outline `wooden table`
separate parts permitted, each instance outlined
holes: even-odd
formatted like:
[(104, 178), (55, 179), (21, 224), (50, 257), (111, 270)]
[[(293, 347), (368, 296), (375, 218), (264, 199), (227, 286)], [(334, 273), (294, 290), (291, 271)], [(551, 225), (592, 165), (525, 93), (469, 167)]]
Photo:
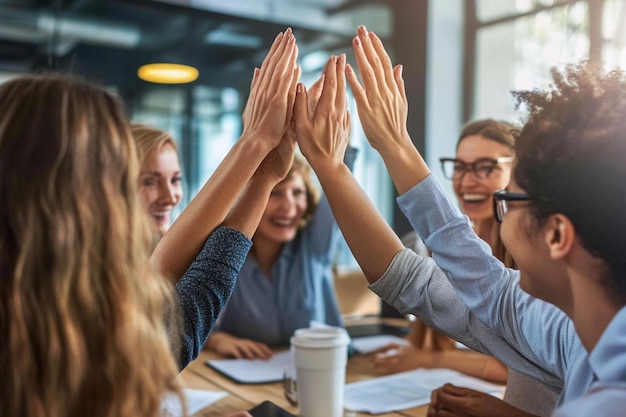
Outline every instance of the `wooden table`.
[[(266, 400), (270, 400), (293, 414), (298, 416), (298, 409), (286, 400), (281, 382), (261, 384), (239, 384), (204, 364), (208, 360), (223, 358), (213, 351), (203, 351), (197, 359), (191, 363), (179, 376), (182, 386), (186, 388), (192, 388), (222, 391), (226, 391), (229, 395), (206, 408), (194, 415), (198, 417), (221, 416), (227, 413), (242, 410), (247, 410)], [(355, 355), (348, 360), (346, 378), (347, 383), (379, 376), (374, 370), (367, 358), (361, 355)], [(427, 405), (397, 412), (376, 415), (382, 417), (426, 417)], [(371, 416), (371, 413), (356, 413), (346, 414), (357, 417)]]

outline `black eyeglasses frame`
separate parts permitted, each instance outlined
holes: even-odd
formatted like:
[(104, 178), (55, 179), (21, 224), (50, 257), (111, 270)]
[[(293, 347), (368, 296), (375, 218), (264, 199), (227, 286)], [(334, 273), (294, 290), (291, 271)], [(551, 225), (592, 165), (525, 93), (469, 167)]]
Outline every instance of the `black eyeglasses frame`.
[(508, 211), (508, 206), (505, 202), (512, 201), (527, 201), (531, 200), (531, 196), (527, 194), (523, 193), (511, 193), (506, 190), (499, 190), (493, 193), (493, 206), (494, 216), (496, 220), (501, 224), (505, 216)]
[[(467, 172), (467, 167), (470, 167), (470, 169), (476, 178), (485, 179), (489, 177), (498, 164), (505, 163), (509, 163), (514, 161), (514, 157), (504, 156), (506, 157), (492, 158), (488, 157), (480, 158), (475, 161), (471, 163), (466, 162), (461, 160), (457, 158), (449, 158), (445, 157), (439, 158), (440, 163), (442, 171), (445, 177), (449, 180), (460, 180)], [(445, 162), (462, 163), (465, 167), (463, 174), (456, 178), (454, 174), (454, 169), (451, 175), (446, 175)], [(487, 176), (483, 177), (478, 175), (476, 167), (478, 163), (483, 163), (485, 162), (491, 162), (493, 165), (493, 169)]]

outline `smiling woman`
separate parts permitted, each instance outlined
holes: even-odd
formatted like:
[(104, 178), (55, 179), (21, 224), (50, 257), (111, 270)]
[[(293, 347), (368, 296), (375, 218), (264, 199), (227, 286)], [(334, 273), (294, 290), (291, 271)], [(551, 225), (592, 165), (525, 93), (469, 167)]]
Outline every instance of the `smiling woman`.
[(172, 221), (172, 211), (181, 200), (183, 195), (182, 184), (182, 172), (179, 161), (176, 143), (168, 133), (145, 125), (133, 124), (130, 128), (136, 143), (141, 166), (139, 178), (139, 196), (152, 221), (156, 234), (163, 236), (170, 226)]
[[(320, 193), (313, 180), (311, 168), (303, 157), (296, 156), (289, 172), (285, 179), (273, 188), (257, 230), (252, 238), (253, 247), (238, 277), (235, 289), (207, 343), (207, 347), (225, 355), (237, 357), (266, 358), (271, 355), (270, 346), (285, 345), (296, 329), (309, 326), (311, 320), (334, 326), (342, 325), (341, 313), (334, 290), (332, 265), (333, 259), (332, 255), (339, 237), (339, 231), (327, 201)], [(348, 165), (352, 166), (356, 153), (352, 148), (347, 158)]]

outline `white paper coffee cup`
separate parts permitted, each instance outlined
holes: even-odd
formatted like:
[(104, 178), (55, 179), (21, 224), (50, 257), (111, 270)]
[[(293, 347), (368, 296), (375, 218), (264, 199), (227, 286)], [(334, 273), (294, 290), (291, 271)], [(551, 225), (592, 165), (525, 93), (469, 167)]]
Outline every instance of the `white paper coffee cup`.
[(313, 328), (297, 329), (291, 340), (291, 350), (296, 373), (297, 386), (296, 395), (301, 417), (341, 417), (343, 413), (343, 398), (347, 358), (347, 347), (349, 343), (348, 333), (342, 328), (332, 327), (330, 328)]

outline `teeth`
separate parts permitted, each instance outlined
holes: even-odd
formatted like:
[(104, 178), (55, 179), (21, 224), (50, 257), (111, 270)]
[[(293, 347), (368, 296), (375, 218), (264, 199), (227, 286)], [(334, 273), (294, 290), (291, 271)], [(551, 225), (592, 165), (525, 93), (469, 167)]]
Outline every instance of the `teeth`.
[(488, 195), (484, 194), (471, 194), (467, 193), (469, 194), (463, 194), (463, 200), (466, 201), (483, 201), (487, 199), (488, 197)]
[(273, 223), (274, 223), (280, 226), (290, 226), (294, 223), (293, 222), (292, 220), (285, 220), (277, 219), (273, 219)]
[(169, 215), (170, 211), (162, 211), (156, 212), (158, 211), (153, 211), (152, 214), (153, 216), (158, 217), (163, 217)]

